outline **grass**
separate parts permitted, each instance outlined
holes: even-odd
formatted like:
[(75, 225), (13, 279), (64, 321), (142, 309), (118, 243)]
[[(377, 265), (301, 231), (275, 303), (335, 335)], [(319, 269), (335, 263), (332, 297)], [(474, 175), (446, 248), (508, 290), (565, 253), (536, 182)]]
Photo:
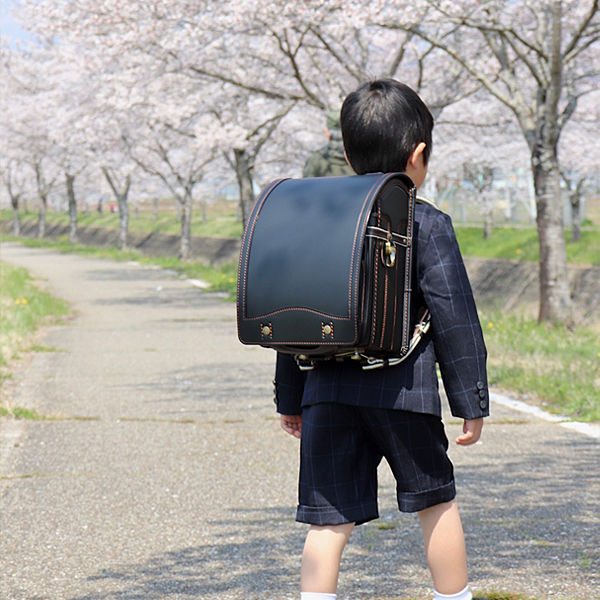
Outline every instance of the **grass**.
[[(503, 227), (495, 229), (489, 240), (484, 240), (481, 228), (456, 226), (456, 233), (463, 255), (487, 258), (494, 258), (513, 259), (523, 261), (539, 261), (539, 248), (537, 231), (532, 228), (518, 228)], [(600, 265), (600, 231), (584, 230), (580, 241), (573, 243), (567, 241), (567, 257), (569, 264)], [(570, 236), (570, 232), (565, 233), (566, 241)]]
[[(222, 237), (241, 237), (243, 230), (241, 223), (237, 219), (235, 213), (224, 213), (207, 219), (203, 223), (201, 214), (197, 211), (192, 217), (191, 231), (193, 236)], [(137, 216), (130, 214), (129, 229), (133, 232), (156, 232), (177, 235), (181, 235), (181, 224), (174, 213), (159, 213), (156, 222), (151, 214), (141, 213)], [(118, 213), (105, 212), (101, 214), (92, 210), (89, 214), (79, 213), (77, 217), (79, 227), (103, 228), (117, 230), (119, 226), (119, 217)], [(46, 217), (47, 227), (59, 224), (69, 225), (69, 214), (61, 212), (48, 211)], [(38, 216), (37, 212), (22, 211), (20, 215), (22, 222), (37, 222)], [(5, 209), (0, 212), (0, 219), (9, 223), (12, 219), (12, 210)]]
[(0, 404), (0, 417), (7, 417), (16, 419), (37, 420), (47, 420), (48, 418), (44, 416), (39, 414), (35, 409), (30, 409), (22, 407), (16, 406), (7, 406), (3, 404)]
[(569, 418), (586, 421), (600, 421), (600, 339), (594, 329), (581, 327), (574, 330), (561, 326), (540, 325), (532, 319), (516, 315), (508, 315), (497, 312), (483, 315), (482, 320), (489, 355), (488, 364), (490, 384), (500, 389), (519, 394), (553, 413), (563, 414)]
[(30, 337), (42, 324), (50, 322), (57, 322), (69, 313), (69, 308), (67, 303), (38, 288), (26, 270), (1, 262), (0, 267), (0, 384), (9, 376), (8, 369), (9, 363), (18, 357), (20, 352), (30, 349)]

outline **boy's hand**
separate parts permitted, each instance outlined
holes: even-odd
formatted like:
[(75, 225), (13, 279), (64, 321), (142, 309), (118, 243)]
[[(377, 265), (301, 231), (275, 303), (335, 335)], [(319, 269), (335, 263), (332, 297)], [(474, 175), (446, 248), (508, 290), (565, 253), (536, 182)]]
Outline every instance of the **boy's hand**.
[(484, 421), (483, 417), (478, 419), (464, 420), (463, 429), (463, 434), (461, 435), (455, 440), (458, 445), (467, 446), (474, 444), (480, 439)]
[(282, 429), (289, 434), (299, 439), (301, 438), (302, 420), (302, 415), (280, 415), (280, 420)]

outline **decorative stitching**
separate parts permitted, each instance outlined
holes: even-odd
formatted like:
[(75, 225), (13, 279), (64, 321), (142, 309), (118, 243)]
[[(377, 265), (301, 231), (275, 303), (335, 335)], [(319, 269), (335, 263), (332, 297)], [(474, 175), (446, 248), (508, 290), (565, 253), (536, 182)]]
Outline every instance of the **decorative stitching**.
[(384, 346), (384, 339), (386, 326), (387, 316), (387, 300), (388, 296), (389, 274), (389, 268), (386, 267), (385, 271), (384, 286), (383, 314), (382, 315), (382, 329), (380, 347), (383, 348)]
[[(411, 254), (407, 248), (405, 263), (405, 282), (404, 305), (404, 329), (403, 334), (402, 347), (406, 346), (408, 342), (409, 316), (409, 312), (410, 308), (409, 304), (410, 300), (410, 262)], [(407, 233), (407, 237), (412, 240), (412, 227), (411, 227), (414, 202), (413, 192), (414, 188), (410, 188), (409, 193), (408, 214)]]
[(399, 261), (396, 261), (395, 267), (394, 288), (394, 306), (392, 326), (392, 333), (390, 345), (390, 350), (394, 349), (395, 334), (397, 315), (398, 292), (397, 287), (399, 279), (398, 274), (399, 265)]
[(373, 300), (372, 317), (372, 330), (371, 334), (370, 345), (373, 345), (375, 341), (376, 327), (377, 322), (376, 318), (377, 314), (378, 287), (379, 271), (379, 253), (381, 249), (380, 246), (375, 256), (374, 290)]
[(245, 320), (248, 321), (255, 321), (269, 317), (286, 312), (293, 311), (301, 311), (310, 313), (326, 318), (333, 318), (338, 320), (349, 321), (351, 320), (351, 317), (347, 317), (335, 315), (330, 314), (321, 312), (315, 310), (302, 307), (287, 307), (289, 308), (282, 309), (254, 317), (246, 317)]

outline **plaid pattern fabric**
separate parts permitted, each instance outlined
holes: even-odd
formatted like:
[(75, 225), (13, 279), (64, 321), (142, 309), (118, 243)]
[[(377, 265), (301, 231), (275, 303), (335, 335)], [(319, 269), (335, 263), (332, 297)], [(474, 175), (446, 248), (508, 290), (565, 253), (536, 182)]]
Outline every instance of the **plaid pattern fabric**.
[(450, 217), (426, 204), (417, 204), (415, 215), (413, 302), (426, 304), (432, 314), (431, 330), (407, 360), (397, 366), (365, 372), (357, 365), (346, 363), (336, 363), (321, 365), (305, 374), (300, 372), (291, 356), (278, 354), (275, 380), (277, 411), (282, 414), (301, 414), (301, 407), (321, 403), (340, 403), (365, 407), (395, 409), (441, 416), (441, 409), (436, 366), (437, 361), (453, 415), (467, 420), (489, 415), (489, 398), (486, 368), (486, 349), (472, 291), (452, 225)]
[(455, 498), (455, 490), (452, 465), (446, 454), (448, 443), (441, 420), (435, 416), (400, 411), (355, 407), (342, 404), (325, 403), (306, 407), (303, 412), (299, 493), (298, 521), (319, 525), (333, 525), (351, 522), (362, 523), (378, 517), (377, 496), (377, 468), (382, 458), (386, 458), (396, 479), (398, 506), (402, 512), (415, 512)]

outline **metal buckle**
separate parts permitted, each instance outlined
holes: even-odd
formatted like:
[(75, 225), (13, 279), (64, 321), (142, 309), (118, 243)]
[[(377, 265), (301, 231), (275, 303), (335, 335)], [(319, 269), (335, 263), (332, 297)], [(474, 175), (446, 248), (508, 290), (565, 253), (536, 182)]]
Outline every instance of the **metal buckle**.
[(382, 248), (381, 255), (383, 263), (386, 267), (390, 268), (395, 266), (396, 260), (396, 250), (391, 233), (392, 232), (388, 232), (388, 239), (385, 244)]

